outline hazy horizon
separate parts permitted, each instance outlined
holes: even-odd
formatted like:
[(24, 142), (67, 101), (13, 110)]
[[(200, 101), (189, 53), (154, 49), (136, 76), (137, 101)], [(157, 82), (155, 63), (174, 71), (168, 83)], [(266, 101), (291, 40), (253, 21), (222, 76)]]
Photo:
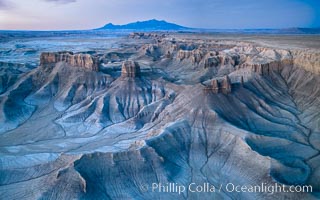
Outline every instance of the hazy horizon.
[(119, 24), (121, 25), (133, 22), (154, 19), (161, 20), (187, 27), (195, 28), (216, 29), (267, 29), (290, 28), (294, 27), (311, 28), (320, 27), (320, 2), (315, 0), (264, 0), (260, 1), (248, 0), (202, 0), (198, 1), (194, 0), (173, 0), (169, 2), (160, 2), (153, 0), (142, 0), (138, 2), (130, 0), (110, 0), (106, 1), (100, 0), (31, 0), (27, 1), (19, 0), (0, 0), (0, 30), (66, 30), (87, 30), (101, 27), (108, 23)]

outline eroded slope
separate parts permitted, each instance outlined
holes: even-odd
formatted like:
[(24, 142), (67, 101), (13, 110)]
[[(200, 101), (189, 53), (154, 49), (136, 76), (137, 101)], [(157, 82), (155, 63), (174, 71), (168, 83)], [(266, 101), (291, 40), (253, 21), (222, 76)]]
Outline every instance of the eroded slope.
[[(210, 199), (214, 198), (235, 199), (275, 199), (315, 199), (320, 187), (318, 182), (320, 165), (319, 142), (319, 53), (314, 50), (291, 50), (271, 48), (249, 43), (230, 41), (218, 41), (210, 39), (176, 38), (165, 35), (151, 34), (144, 37), (132, 37), (119, 53), (93, 54), (75, 54), (68, 52), (42, 54), (40, 66), (12, 82), (0, 97), (0, 113), (1, 133), (0, 148), (1, 156), (0, 197), (6, 199), (24, 198), (29, 199), (152, 199)], [(218, 193), (197, 193), (185, 192), (182, 196), (175, 193), (161, 193), (143, 190), (142, 186), (158, 183), (172, 182), (187, 185), (193, 182), (200, 184), (207, 182), (216, 186), (229, 183), (258, 185), (264, 184), (312, 185), (314, 193), (230, 193), (224, 190)]]

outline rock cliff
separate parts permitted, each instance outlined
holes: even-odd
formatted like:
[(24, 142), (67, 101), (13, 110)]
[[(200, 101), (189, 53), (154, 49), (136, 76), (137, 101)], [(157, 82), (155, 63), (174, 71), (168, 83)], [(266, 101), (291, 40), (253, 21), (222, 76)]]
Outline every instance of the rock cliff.
[(205, 87), (205, 91), (206, 90), (212, 91), (215, 94), (221, 93), (226, 94), (228, 94), (232, 92), (232, 86), (230, 78), (226, 75), (221, 79), (213, 79), (210, 86)]
[(239, 66), (239, 68), (244, 68), (249, 67), (251, 70), (252, 71), (260, 75), (270, 75), (272, 71), (273, 72), (278, 72), (278, 73), (286, 66), (293, 66), (293, 60), (287, 59), (283, 59), (285, 60), (267, 62), (259, 63), (246, 62)]
[(309, 50), (294, 50), (292, 51), (293, 59), (293, 64), (298, 67), (302, 68), (308, 71), (316, 74), (320, 74), (320, 53)]
[(73, 52), (42, 52), (40, 56), (40, 65), (55, 64), (53, 63), (63, 62), (67, 63), (72, 66), (87, 69), (87, 70), (98, 71), (99, 67), (99, 61), (98, 57), (93, 56), (89, 54), (80, 54), (82, 53), (77, 54), (73, 54)]
[(204, 68), (218, 67), (226, 65), (233, 66), (237, 68), (249, 67), (252, 71), (262, 75), (268, 75), (271, 71), (275, 71), (279, 72), (286, 65), (297, 66), (313, 73), (320, 74), (320, 57), (319, 53), (312, 50), (301, 50), (293, 49), (289, 50), (276, 48), (278, 49), (259, 46), (244, 42), (232, 43), (219, 43), (211, 41), (206, 42), (193, 40), (180, 40), (163, 35), (160, 36), (156, 34), (140, 34), (136, 33), (132, 34), (132, 38), (141, 37), (145, 37), (149, 39), (154, 39), (156, 43), (142, 46), (140, 50), (141, 54), (157, 58), (175, 59), (181, 62), (186, 61)]
[(139, 77), (140, 75), (140, 67), (138, 63), (130, 60), (131, 61), (124, 61), (122, 65), (121, 72), (121, 77)]

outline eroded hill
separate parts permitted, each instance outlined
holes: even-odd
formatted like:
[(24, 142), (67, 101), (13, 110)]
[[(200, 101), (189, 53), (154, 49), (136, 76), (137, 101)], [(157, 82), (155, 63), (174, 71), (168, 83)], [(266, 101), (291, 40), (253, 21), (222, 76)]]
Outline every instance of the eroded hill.
[[(2, 66), (0, 104), (0, 199), (176, 199), (210, 199), (214, 198), (235, 199), (239, 198), (252, 199), (315, 199), (320, 191), (319, 179), (320, 173), (320, 100), (320, 52), (314, 49), (283, 49), (255, 43), (213, 39), (209, 37), (197, 38), (186, 35), (170, 35), (155, 33), (136, 33), (130, 35), (127, 43), (123, 43), (117, 51), (75, 53), (71, 52), (43, 52), (40, 57), (40, 65), (29, 72), (17, 72), (7, 65)], [(314, 193), (230, 193), (224, 189), (214, 193), (160, 193), (144, 187), (154, 183), (176, 183), (182, 185), (209, 183), (217, 187), (228, 183), (258, 185), (264, 184), (312, 185)]]

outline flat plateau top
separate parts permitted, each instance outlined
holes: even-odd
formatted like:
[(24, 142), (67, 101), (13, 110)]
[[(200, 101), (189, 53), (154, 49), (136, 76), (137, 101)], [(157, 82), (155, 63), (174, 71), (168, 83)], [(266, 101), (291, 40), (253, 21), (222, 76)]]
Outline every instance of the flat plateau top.
[(174, 37), (181, 38), (199, 39), (222, 40), (230, 41), (245, 42), (251, 42), (259, 45), (276, 48), (289, 49), (302, 49), (307, 48), (316, 50), (320, 50), (320, 35), (284, 35), (262, 34), (238, 34), (234, 33), (230, 34), (218, 33), (177, 33), (172, 35), (176, 36)]

